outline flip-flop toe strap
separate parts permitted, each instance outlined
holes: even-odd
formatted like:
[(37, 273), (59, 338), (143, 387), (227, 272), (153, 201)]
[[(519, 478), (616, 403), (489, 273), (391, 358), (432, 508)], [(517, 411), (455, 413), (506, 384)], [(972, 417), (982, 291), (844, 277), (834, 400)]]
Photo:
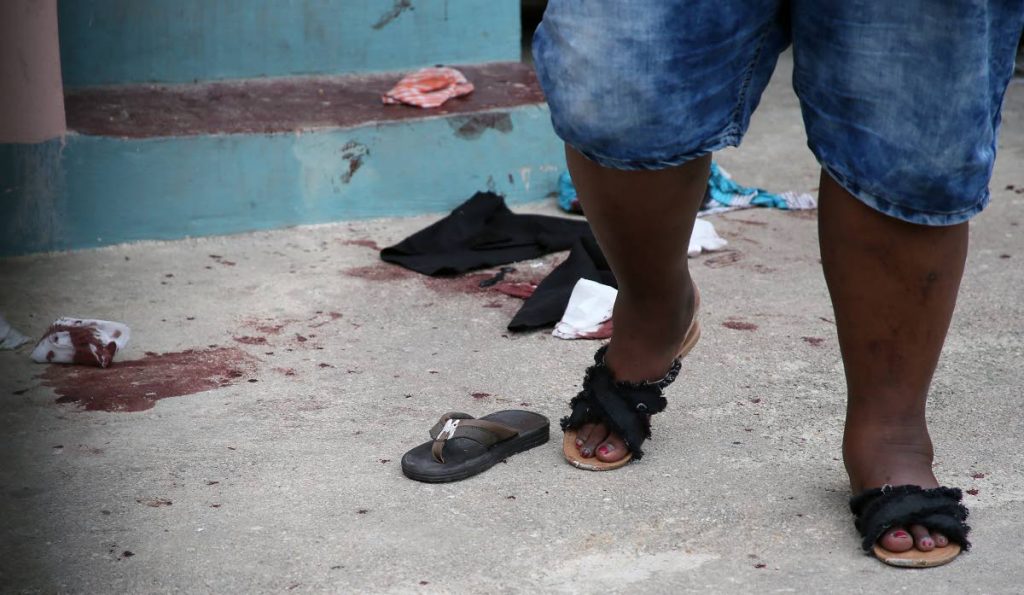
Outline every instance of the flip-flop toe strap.
[(855, 526), (863, 537), (862, 546), (865, 551), (870, 551), (878, 539), (887, 531), (894, 527), (915, 524), (919, 524), (944, 535), (952, 542), (958, 543), (966, 551), (971, 547), (967, 537), (970, 529), (966, 522), (968, 510), (962, 503), (962, 492), (956, 488), (943, 487), (924, 489), (918, 486), (904, 485), (870, 489), (850, 499), (850, 509), (856, 517)]
[(430, 431), (430, 436), (434, 441), (431, 448), (433, 458), (439, 463), (445, 463), (444, 456), (444, 448), (448, 440), (459, 438), (463, 438), (471, 440), (488, 447), (518, 435), (518, 430), (500, 423), (484, 420), (478, 420), (467, 414), (458, 412), (452, 412), (444, 415)]

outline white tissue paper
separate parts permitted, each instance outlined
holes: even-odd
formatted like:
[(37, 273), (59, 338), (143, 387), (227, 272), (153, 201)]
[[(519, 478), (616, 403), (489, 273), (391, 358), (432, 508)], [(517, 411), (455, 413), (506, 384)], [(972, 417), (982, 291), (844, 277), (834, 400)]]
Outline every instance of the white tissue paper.
[(574, 287), (562, 319), (556, 326), (552, 334), (560, 339), (594, 339), (607, 338), (611, 333), (611, 317), (617, 293), (617, 289), (586, 279), (580, 279)]
[(8, 323), (2, 315), (0, 315), (0, 349), (13, 350), (28, 342), (29, 338), (16, 330)]
[(36, 345), (30, 357), (37, 363), (69, 363), (98, 366), (102, 368), (109, 366), (118, 350), (125, 349), (130, 337), (130, 328), (122, 323), (100, 320), (63, 317), (55, 321)]
[(713, 251), (718, 250), (726, 246), (728, 242), (717, 234), (711, 222), (697, 218), (694, 227), (689, 243), (688, 250), (688, 257), (694, 257), (698, 255), (703, 251)]

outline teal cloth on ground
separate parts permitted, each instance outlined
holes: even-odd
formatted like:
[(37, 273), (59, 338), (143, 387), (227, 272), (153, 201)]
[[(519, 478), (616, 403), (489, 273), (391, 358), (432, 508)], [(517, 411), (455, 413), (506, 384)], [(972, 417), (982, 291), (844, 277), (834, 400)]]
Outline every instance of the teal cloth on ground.
[[(703, 213), (721, 212), (734, 209), (754, 207), (765, 207), (783, 209), (804, 209), (815, 208), (816, 202), (811, 195), (792, 192), (776, 194), (760, 188), (743, 186), (734, 181), (729, 174), (712, 161), (705, 200), (701, 207)], [(561, 174), (558, 181), (559, 193), (559, 207), (568, 212), (575, 213), (582, 213), (574, 185), (568, 171)]]
[(558, 181), (559, 195), (559, 205), (564, 211), (572, 213), (580, 213), (581, 209), (578, 203), (577, 193), (572, 180), (568, 171), (564, 171), (560, 176)]
[(753, 206), (789, 209), (789, 203), (781, 196), (756, 187), (746, 187), (737, 183), (714, 162), (712, 161), (707, 193), (709, 198), (725, 206)]

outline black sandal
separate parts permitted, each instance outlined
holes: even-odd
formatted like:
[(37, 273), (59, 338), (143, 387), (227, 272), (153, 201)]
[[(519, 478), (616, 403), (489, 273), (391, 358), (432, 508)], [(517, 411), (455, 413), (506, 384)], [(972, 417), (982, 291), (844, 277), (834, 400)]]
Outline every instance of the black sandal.
[[(674, 361), (668, 373), (660, 380), (640, 383), (615, 381), (604, 360), (607, 346), (602, 346), (595, 355), (595, 364), (587, 369), (581, 392), (570, 401), (571, 414), (561, 420), (560, 424), (564, 432), (563, 443), (563, 453), (567, 461), (581, 469), (596, 471), (612, 470), (622, 467), (634, 459), (639, 460), (644, 455), (641, 446), (646, 439), (651, 437), (650, 416), (663, 411), (667, 404), (662, 390), (676, 379), (681, 368), (682, 355)], [(629, 451), (623, 458), (610, 463), (594, 458), (588, 459), (580, 458), (576, 444), (577, 430), (586, 423), (603, 423), (623, 439)]]
[[(968, 551), (971, 545), (967, 538), (970, 529), (966, 522), (968, 510), (962, 503), (962, 494), (959, 488), (940, 487), (927, 489), (912, 485), (888, 486), (869, 489), (851, 498), (850, 508), (855, 517), (855, 526), (863, 537), (862, 548), (867, 552), (873, 552), (877, 558), (887, 564), (902, 567), (930, 567), (942, 565), (955, 559), (961, 551)], [(918, 523), (949, 538), (949, 545), (925, 552), (915, 549), (897, 553), (885, 549), (876, 542), (890, 528)]]
[[(582, 388), (579, 394), (570, 401), (571, 413), (559, 422), (563, 431), (563, 455), (569, 463), (580, 469), (595, 471), (605, 471), (621, 468), (634, 459), (639, 460), (644, 455), (641, 447), (644, 441), (651, 437), (650, 416), (663, 411), (668, 403), (662, 395), (664, 389), (676, 379), (681, 368), (681, 361), (695, 346), (702, 334), (698, 318), (701, 301), (700, 292), (694, 284), (695, 301), (693, 317), (677, 356), (664, 377), (657, 381), (641, 382), (617, 382), (605, 363), (606, 345), (600, 348), (595, 355), (595, 364), (587, 369)], [(605, 423), (610, 430), (622, 438), (629, 451), (622, 459), (608, 463), (595, 458), (582, 459), (576, 445), (577, 431), (585, 423)]]
[(413, 448), (403, 456), (401, 463), (403, 473), (411, 479), (430, 483), (453, 482), (470, 477), (486, 470), (510, 456), (547, 442), (549, 438), (549, 422), (547, 418), (537, 413), (519, 410), (507, 410), (490, 414), (479, 419), (465, 413), (453, 412), (443, 415), (440, 420), (430, 431), (431, 441)]

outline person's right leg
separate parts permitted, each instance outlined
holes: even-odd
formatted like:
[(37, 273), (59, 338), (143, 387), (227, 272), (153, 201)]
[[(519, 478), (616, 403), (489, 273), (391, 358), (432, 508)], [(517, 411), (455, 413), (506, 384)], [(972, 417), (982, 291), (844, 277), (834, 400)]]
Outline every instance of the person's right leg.
[[(700, 157), (681, 166), (654, 171), (625, 171), (602, 167), (567, 146), (567, 161), (583, 209), (619, 285), (613, 313), (614, 331), (605, 360), (617, 380), (634, 381), (656, 380), (663, 377), (678, 354), (694, 314), (695, 295), (688, 267), (687, 248), (697, 212), (705, 194), (711, 156)], [(610, 433), (604, 424), (585, 424), (577, 434), (577, 447), (584, 458), (594, 456), (605, 462), (618, 461), (628, 452), (621, 437)]]
[[(585, 0), (551, 0), (534, 38), (534, 59), (558, 135), (568, 144), (567, 160), (584, 211), (620, 285), (613, 316), (615, 330), (604, 361), (615, 381), (661, 379), (678, 356), (693, 314), (694, 292), (688, 269), (686, 253), (694, 219), (705, 192), (711, 151), (738, 144), (781, 51), (789, 41), (782, 0), (734, 0), (718, 3), (694, 3), (683, 0), (635, 0), (629, 3)], [(624, 442), (600, 424), (578, 427), (580, 454), (610, 462), (622, 459), (627, 453)], [(563, 420), (569, 429), (608, 412), (588, 404), (577, 420)], [(636, 414), (620, 387), (610, 399), (631, 406), (627, 414), (635, 429)]]

